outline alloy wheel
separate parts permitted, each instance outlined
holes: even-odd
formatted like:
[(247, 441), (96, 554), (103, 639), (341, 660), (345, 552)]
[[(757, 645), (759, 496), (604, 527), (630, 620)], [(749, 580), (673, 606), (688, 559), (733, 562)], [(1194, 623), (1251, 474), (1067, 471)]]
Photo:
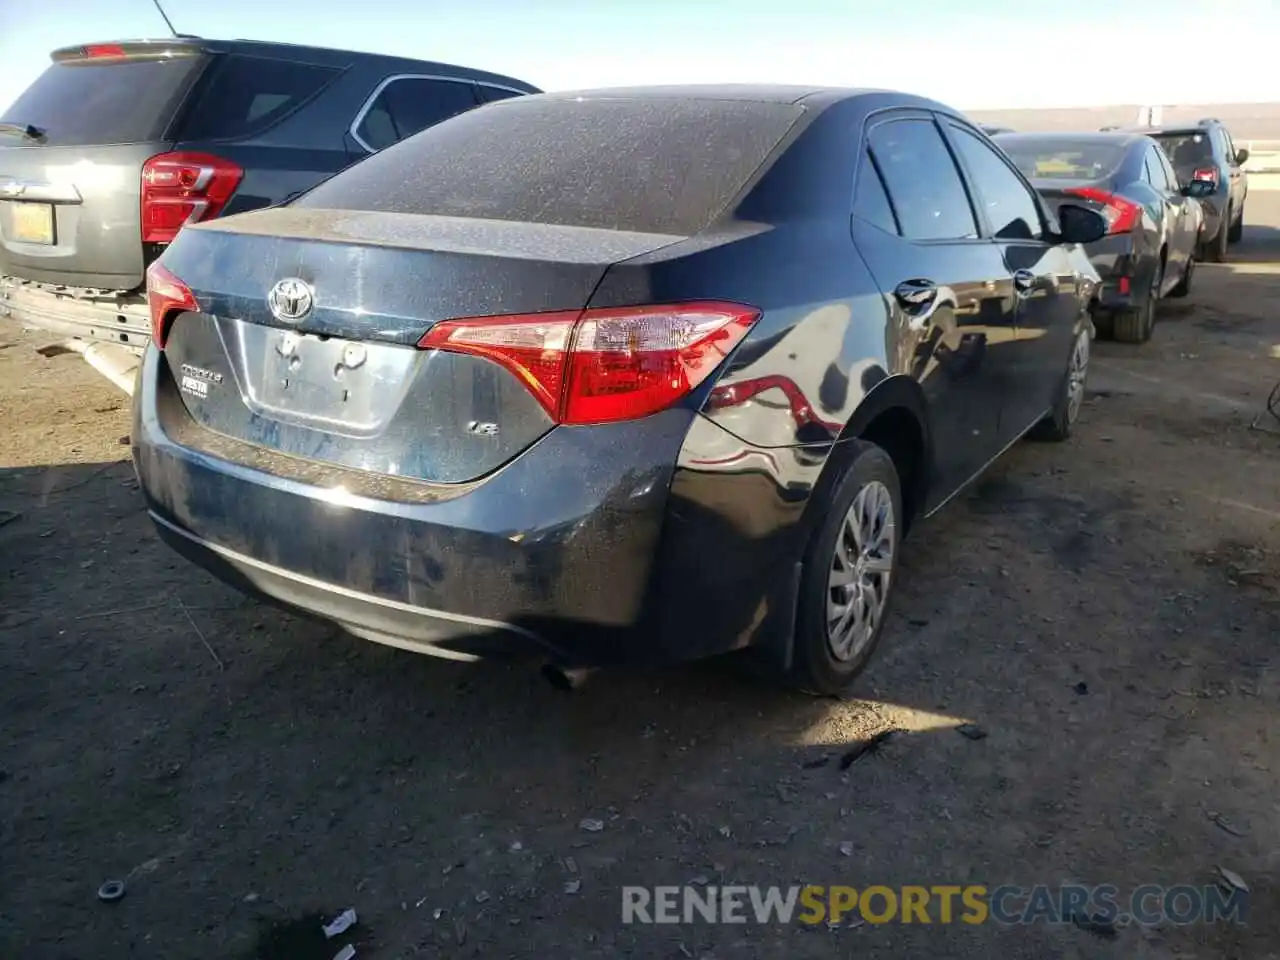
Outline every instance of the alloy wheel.
[(1087, 379), (1090, 349), (1090, 339), (1087, 331), (1082, 331), (1076, 340), (1069, 362), (1067, 377), (1067, 424), (1074, 424), (1082, 407)]
[(1144, 310), (1144, 329), (1142, 338), (1144, 341), (1149, 338), (1155, 326), (1157, 307), (1163, 282), (1164, 267), (1163, 263), (1157, 263), (1153, 278), (1151, 287)]
[(847, 661), (856, 658), (870, 643), (883, 617), (889, 594), (897, 541), (893, 499), (888, 487), (879, 481), (871, 481), (860, 489), (844, 519), (837, 538), (829, 575), (827, 595), (827, 636), (830, 649), (836, 660)]

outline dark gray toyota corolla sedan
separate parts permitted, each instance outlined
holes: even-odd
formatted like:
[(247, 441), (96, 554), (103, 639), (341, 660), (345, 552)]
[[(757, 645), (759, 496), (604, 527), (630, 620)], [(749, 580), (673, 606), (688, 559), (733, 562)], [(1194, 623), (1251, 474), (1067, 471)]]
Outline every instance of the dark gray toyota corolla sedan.
[(380, 642), (462, 659), (524, 647), (564, 678), (590, 666), (680, 660), (748, 648), (805, 691), (837, 691), (862, 668), (879, 638), (907, 527), (938, 508), (1025, 433), (1067, 438), (1082, 402), (1091, 330), (1086, 313), (1097, 279), (1081, 247), (1106, 232), (1099, 214), (1067, 203), (1050, 215), (1023, 177), (975, 126), (943, 105), (900, 93), (763, 87), (682, 87), (538, 95), (484, 106), (389, 147), (282, 206), (185, 228), (148, 272), (153, 331), (136, 390), (133, 454), (147, 505), (162, 537), (186, 556), (236, 585)]

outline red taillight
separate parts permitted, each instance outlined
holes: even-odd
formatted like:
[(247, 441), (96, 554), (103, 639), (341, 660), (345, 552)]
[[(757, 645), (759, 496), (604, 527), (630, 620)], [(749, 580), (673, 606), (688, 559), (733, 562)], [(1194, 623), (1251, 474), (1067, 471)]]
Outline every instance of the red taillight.
[(1192, 176), (1192, 181), (1204, 181), (1212, 183), (1216, 189), (1220, 182), (1218, 169), (1214, 167), (1199, 168), (1194, 170)]
[(1128, 232), (1139, 222), (1142, 212), (1141, 205), (1104, 189), (1092, 187), (1066, 189), (1065, 193), (1095, 202), (1103, 206), (1102, 213), (1109, 223), (1108, 234), (1123, 234)]
[(164, 348), (170, 322), (174, 313), (182, 312), (199, 312), (199, 306), (191, 289), (157, 260), (147, 269), (147, 296), (152, 328), (152, 340), (159, 349)]
[(124, 48), (116, 44), (92, 44), (84, 47), (84, 57), (92, 59), (122, 57), (126, 55)]
[(449, 320), (437, 324), (420, 340), (419, 347), (485, 356), (518, 376), (557, 423), (588, 424), (637, 419), (665, 409), (699, 385), (739, 343), (758, 318), (759, 311), (737, 303), (697, 302), (692, 303)]
[(243, 169), (231, 161), (203, 153), (178, 152), (152, 156), (143, 166), (141, 193), (142, 238), (144, 242), (169, 243), (185, 223), (215, 218), (223, 209), (243, 178)]

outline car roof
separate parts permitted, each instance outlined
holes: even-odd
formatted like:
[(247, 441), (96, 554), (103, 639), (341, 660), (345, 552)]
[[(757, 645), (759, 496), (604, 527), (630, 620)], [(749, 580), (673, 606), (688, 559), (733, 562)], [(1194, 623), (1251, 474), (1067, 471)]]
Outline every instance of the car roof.
[(666, 99), (721, 100), (786, 104), (795, 104), (819, 91), (821, 88), (800, 85), (766, 84), (672, 84), (578, 89), (545, 93), (544, 97), (559, 99)]
[(1076, 142), (1084, 144), (1093, 143), (1115, 143), (1127, 146), (1140, 140), (1148, 139), (1148, 135), (1134, 131), (1117, 131), (1055, 132), (1046, 131), (997, 134), (999, 143), (1012, 143), (1045, 140)]
[(427, 74), (499, 83), (529, 92), (538, 92), (538, 88), (524, 80), (467, 66), (345, 49), (245, 39), (215, 39), (186, 35), (174, 37), (103, 40), (71, 45), (53, 51), (54, 58), (96, 45), (122, 45), (134, 53), (153, 48), (157, 53), (167, 49), (185, 49), (214, 54), (238, 54), (247, 56), (272, 57), (319, 64), (344, 66), (354, 63), (377, 63), (387, 69), (406, 73)]
[(1168, 134), (1182, 134), (1207, 133), (1212, 127), (1222, 125), (1215, 121), (1199, 123), (1176, 124), (1150, 127), (1134, 128), (1134, 132), (1142, 132), (1149, 136), (1154, 136)]
[(964, 119), (963, 114), (947, 105), (908, 93), (887, 89), (774, 84), (727, 83), (723, 84), (683, 84), (596, 88), (550, 92), (539, 95), (545, 99), (625, 99), (712, 100), (801, 105), (820, 111), (838, 103), (861, 102), (868, 112), (881, 109), (896, 108), (929, 110)]

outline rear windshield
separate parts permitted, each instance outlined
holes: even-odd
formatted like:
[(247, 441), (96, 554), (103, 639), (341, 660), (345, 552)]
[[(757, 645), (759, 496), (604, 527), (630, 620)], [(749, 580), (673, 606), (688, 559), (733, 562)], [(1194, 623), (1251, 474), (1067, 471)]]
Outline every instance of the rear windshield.
[[(189, 84), (206, 60), (202, 57), (177, 57), (164, 59), (67, 61), (52, 64), (0, 117), (0, 122), (36, 127), (44, 132), (48, 146), (138, 143), (160, 139)], [(21, 137), (0, 132), (0, 144), (8, 144)]]
[(1159, 134), (1152, 137), (1159, 142), (1169, 156), (1176, 170), (1182, 175), (1199, 164), (1213, 162), (1213, 148), (1208, 134), (1202, 131), (1192, 132)]
[(183, 121), (179, 137), (186, 140), (244, 138), (266, 130), (320, 91), (341, 70), (331, 67), (233, 54), (221, 56), (202, 80), (201, 88)]
[(1002, 138), (997, 142), (1028, 179), (1098, 180), (1109, 177), (1123, 162), (1126, 150), (1125, 144), (1110, 142), (1085, 142), (1062, 139), (1010, 140)]
[(520, 97), (470, 111), (430, 128), (352, 166), (295, 201), (297, 206), (482, 218), (681, 235), (695, 234), (724, 210), (804, 111), (799, 106), (770, 103), (673, 99), (549, 99)]

